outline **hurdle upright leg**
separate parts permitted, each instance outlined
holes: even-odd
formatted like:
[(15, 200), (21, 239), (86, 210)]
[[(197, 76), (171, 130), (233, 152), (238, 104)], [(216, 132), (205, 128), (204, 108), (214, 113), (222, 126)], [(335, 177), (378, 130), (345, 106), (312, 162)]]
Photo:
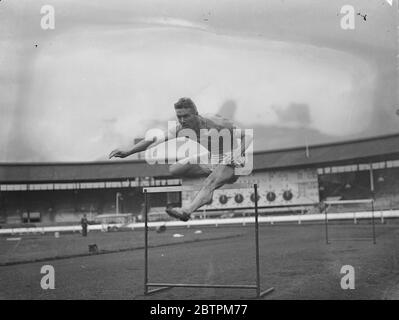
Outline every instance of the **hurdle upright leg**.
[(166, 290), (171, 288), (167, 287), (163, 287), (150, 290), (147, 288), (149, 288), (148, 277), (148, 194), (146, 188), (144, 191), (145, 212), (145, 223), (144, 227), (145, 231), (145, 260), (144, 281), (144, 294), (147, 295), (155, 293), (161, 291)]
[(325, 232), (326, 244), (329, 244), (328, 233), (328, 220), (327, 211), (327, 207), (323, 207), (325, 206), (321, 207), (324, 208), (325, 220)]
[(372, 205), (372, 224), (373, 240), (373, 244), (376, 244), (376, 239), (375, 226), (374, 211), (374, 198), (371, 203)]
[(144, 191), (145, 213), (144, 211), (145, 217), (145, 223), (144, 227), (145, 231), (145, 261), (144, 280), (144, 294), (147, 295), (148, 293), (148, 285), (147, 287), (148, 279), (148, 199), (147, 190)]
[(254, 184), (255, 204), (255, 237), (256, 257), (256, 277), (257, 293), (257, 297), (260, 297), (260, 272), (259, 251), (259, 236), (258, 215), (258, 199), (257, 184)]
[(255, 206), (255, 243), (256, 255), (255, 253), (256, 259), (256, 294), (257, 298), (259, 298), (273, 291), (275, 289), (272, 287), (270, 288), (262, 292), (261, 293), (260, 274), (260, 269), (259, 248), (259, 222), (258, 215), (259, 217), (258, 208), (258, 188), (257, 184), (254, 184)]

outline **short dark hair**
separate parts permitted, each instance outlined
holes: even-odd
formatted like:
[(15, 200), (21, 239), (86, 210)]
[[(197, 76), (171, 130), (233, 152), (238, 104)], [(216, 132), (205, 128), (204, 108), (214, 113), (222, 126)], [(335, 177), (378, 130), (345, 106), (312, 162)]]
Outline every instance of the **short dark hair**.
[(174, 105), (175, 109), (180, 109), (187, 108), (192, 110), (194, 114), (198, 115), (197, 107), (191, 99), (186, 97), (181, 97)]

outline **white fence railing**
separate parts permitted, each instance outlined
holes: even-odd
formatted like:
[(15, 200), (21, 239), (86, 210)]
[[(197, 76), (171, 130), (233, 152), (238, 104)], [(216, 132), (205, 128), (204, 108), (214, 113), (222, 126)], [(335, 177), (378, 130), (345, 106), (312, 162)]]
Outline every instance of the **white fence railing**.
[[(165, 222), (161, 221), (148, 223), (148, 227), (157, 227), (163, 225), (167, 227), (180, 227), (203, 226), (236, 225), (244, 225), (254, 223), (255, 217), (237, 217), (235, 218), (196, 219), (187, 222), (177, 221), (169, 221)], [(281, 222), (292, 222), (300, 224), (303, 222), (322, 221), (326, 220), (324, 212), (323, 214), (288, 215), (264, 216), (259, 216), (259, 223), (270, 224)], [(74, 226), (35, 227), (31, 228), (18, 228), (0, 229), (0, 234), (8, 235), (29, 233), (34, 234), (58, 232), (78, 232), (82, 229), (80, 225)], [(369, 219), (373, 216), (371, 211), (364, 212), (355, 212), (335, 213), (331, 212), (327, 214), (328, 221), (337, 220), (352, 220), (356, 221), (362, 219)], [(87, 228), (91, 231), (105, 231), (107, 227), (123, 227), (134, 230), (144, 228), (144, 222), (127, 224), (91, 225)], [(399, 210), (389, 210), (385, 211), (377, 210), (374, 213), (374, 218), (383, 221), (390, 218), (399, 218)]]

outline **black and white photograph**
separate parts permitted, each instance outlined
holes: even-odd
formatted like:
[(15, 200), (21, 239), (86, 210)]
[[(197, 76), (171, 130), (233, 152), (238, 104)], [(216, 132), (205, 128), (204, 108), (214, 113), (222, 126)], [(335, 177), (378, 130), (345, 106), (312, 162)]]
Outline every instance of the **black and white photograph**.
[(399, 13), (397, 0), (96, 0), (0, 0), (0, 300), (132, 300), (143, 303), (148, 318), (227, 316), (247, 317), (252, 310), (248, 300), (264, 306), (269, 300), (399, 300)]

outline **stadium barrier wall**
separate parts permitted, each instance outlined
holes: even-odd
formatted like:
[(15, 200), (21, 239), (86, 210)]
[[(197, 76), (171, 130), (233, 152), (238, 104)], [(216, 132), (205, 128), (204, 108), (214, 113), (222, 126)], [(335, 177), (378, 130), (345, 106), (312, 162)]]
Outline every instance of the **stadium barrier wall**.
[[(167, 227), (184, 227), (188, 228), (194, 226), (208, 226), (231, 225), (243, 225), (255, 223), (255, 217), (238, 217), (236, 218), (224, 218), (189, 220), (188, 222), (176, 221), (169, 221), (165, 222), (161, 221), (147, 223), (149, 227), (155, 228), (163, 225)], [(80, 232), (82, 229), (80, 225), (75, 226), (40, 227), (32, 228), (18, 228), (0, 229), (0, 235), (4, 235), (49, 233), (56, 232)], [(299, 224), (303, 222), (323, 222), (325, 219), (325, 213), (321, 214), (296, 215), (278, 216), (259, 216), (259, 223), (268, 224), (272, 224), (280, 222), (293, 222)], [(329, 221), (336, 220), (352, 220), (356, 221), (362, 219), (371, 219), (372, 215), (370, 210), (365, 212), (327, 213), (327, 218)], [(144, 221), (138, 223), (124, 224), (88, 225), (89, 231), (105, 231), (107, 227), (114, 227), (118, 228), (122, 227), (133, 230), (144, 228)], [(399, 210), (390, 210), (384, 211), (378, 210), (374, 212), (374, 219), (378, 219), (382, 220), (392, 218), (399, 218)]]

